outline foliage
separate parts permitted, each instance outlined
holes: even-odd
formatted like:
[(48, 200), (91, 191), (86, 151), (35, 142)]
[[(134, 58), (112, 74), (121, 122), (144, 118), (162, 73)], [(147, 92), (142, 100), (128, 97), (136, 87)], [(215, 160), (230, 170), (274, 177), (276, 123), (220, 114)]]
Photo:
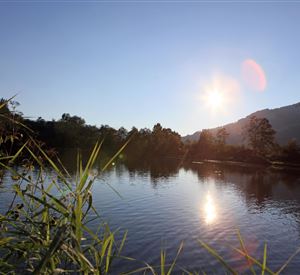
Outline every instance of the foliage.
[[(84, 168), (79, 155), (77, 167), (77, 174), (74, 180), (63, 167), (55, 163), (30, 135), (22, 137), (22, 144), (14, 155), (2, 155), (0, 159), (0, 167), (11, 174), (11, 179), (15, 182), (12, 186), (14, 197), (8, 210), (0, 216), (0, 274), (21, 274), (56, 274), (61, 273), (108, 274), (110, 270), (113, 259), (119, 257), (126, 238), (126, 233), (122, 241), (117, 244), (115, 237), (116, 232), (111, 232), (108, 226), (99, 219), (100, 217), (94, 207), (91, 190), (94, 181), (98, 174), (91, 173), (102, 144), (97, 142)], [(13, 168), (14, 163), (21, 157), (23, 163), (23, 151), (32, 157), (22, 167), (17, 170)], [(89, 223), (97, 218), (100, 223), (96, 233), (89, 228)], [(104, 166), (103, 171), (107, 168), (126, 145), (126, 143), (109, 162)], [(11, 113), (6, 113), (4, 118), (14, 123), (10, 118)], [(6, 108), (7, 102), (3, 102), (0, 109)], [(34, 170), (38, 177), (31, 177)], [(34, 154), (34, 149), (41, 154)], [(48, 172), (50, 167), (52, 173)]]
[[(16, 148), (18, 148), (18, 144), (22, 138), (22, 134), (20, 130), (21, 126), (21, 113), (17, 112), (16, 108), (19, 104), (18, 102), (11, 100), (13, 99), (7, 100), (1, 99), (0, 102), (0, 156), (8, 155), (13, 154)], [(12, 110), (8, 107), (10, 106)]]
[(274, 148), (275, 142), (275, 131), (272, 127), (268, 120), (265, 118), (259, 118), (255, 116), (251, 116), (249, 122), (246, 126), (244, 130), (244, 134), (247, 140), (249, 145), (254, 151), (256, 153), (261, 156), (264, 156), (269, 153), (272, 148)]
[[(41, 153), (47, 161), (55, 175), (52, 174), (52, 179), (47, 180), (48, 176), (44, 166), (28, 147), (24, 145), (23, 150), (27, 150), (36, 161), (35, 165), (19, 172), (2, 163), (0, 166), (12, 172), (12, 178), (16, 183), (12, 186), (16, 196), (5, 215), (1, 215), (0, 226), (0, 253), (2, 257), (0, 268), (1, 273), (25, 273), (39, 274), (68, 273), (77, 272), (99, 274), (108, 274), (113, 259), (119, 255), (125, 240), (126, 234), (120, 244), (115, 243), (115, 232), (111, 232), (108, 226), (99, 220), (99, 232), (94, 232), (87, 226), (90, 222), (99, 216), (92, 204), (92, 196), (91, 189), (96, 176), (91, 173), (94, 161), (99, 153), (101, 144), (96, 144), (85, 168), (81, 162), (78, 163), (78, 171), (75, 181), (59, 169), (40, 147), (36, 144)], [(38, 178), (34, 179), (30, 176), (31, 169), (35, 169), (38, 174)]]
[[(107, 125), (95, 126), (86, 124), (84, 119), (78, 116), (64, 113), (59, 120), (46, 121), (40, 117), (36, 120), (23, 119), (22, 114), (17, 111), (18, 103), (10, 100), (2, 108), (0, 114), (0, 154), (5, 155), (14, 154), (22, 143), (23, 137), (30, 133), (44, 150), (52, 157), (57, 153), (61, 154), (68, 149), (77, 151), (79, 149), (84, 152), (88, 150), (99, 140), (103, 140), (102, 149), (102, 160), (106, 159), (116, 151), (131, 137), (131, 143), (125, 149), (119, 159), (130, 165), (155, 162), (163, 158), (170, 158), (191, 161), (207, 159), (212, 159), (261, 163), (268, 163), (267, 159), (274, 161), (300, 162), (299, 150), (295, 141), (290, 144), (281, 147), (274, 142), (275, 132), (266, 118), (251, 117), (244, 130), (244, 134), (249, 146), (230, 145), (226, 144), (228, 133), (225, 127), (220, 127), (214, 136), (210, 130), (204, 129), (201, 133), (198, 141), (194, 143), (183, 144), (180, 135), (169, 128), (164, 128), (159, 122), (151, 129), (146, 128), (138, 129), (134, 127), (128, 132), (124, 127), (115, 129)], [(2, 103), (7, 101), (2, 99)]]
[(295, 162), (299, 163), (300, 161), (300, 147), (296, 141), (294, 140), (290, 140), (287, 145), (283, 146), (281, 149), (280, 159), (284, 161), (295, 163)]
[(122, 127), (117, 130), (107, 125), (103, 125), (99, 127), (84, 124), (84, 120), (76, 116), (71, 116), (68, 114), (63, 114), (61, 119), (57, 121), (45, 121), (39, 118), (37, 121), (27, 120), (25, 122), (33, 131), (37, 133), (37, 138), (41, 140), (50, 147), (58, 149), (73, 148), (88, 149), (99, 140), (104, 140), (102, 150), (105, 154), (110, 155), (118, 149), (129, 137), (134, 136), (130, 145), (126, 149), (124, 153), (132, 160), (139, 160), (140, 158), (150, 160), (161, 157), (179, 157), (183, 155), (184, 150), (180, 135), (168, 128), (163, 128), (159, 123), (154, 126), (152, 131), (146, 128), (139, 130), (135, 128), (129, 131)]
[(226, 144), (226, 140), (229, 135), (225, 127), (220, 127), (222, 128), (219, 128), (216, 134), (216, 144), (220, 147), (224, 147)]
[(187, 157), (191, 159), (201, 159), (214, 158), (215, 148), (214, 144), (215, 142), (214, 138), (209, 130), (202, 130), (198, 142), (194, 143), (189, 146), (188, 153)]
[(132, 141), (129, 145), (125, 150), (127, 157), (130, 161), (137, 161), (139, 162), (143, 160), (156, 160), (163, 157), (167, 157), (171, 158), (182, 157), (184, 153), (184, 148), (181, 139), (180, 135), (168, 128), (163, 128), (159, 123), (154, 126), (152, 131), (148, 129), (141, 129), (139, 132), (135, 127), (129, 132), (133, 137)]

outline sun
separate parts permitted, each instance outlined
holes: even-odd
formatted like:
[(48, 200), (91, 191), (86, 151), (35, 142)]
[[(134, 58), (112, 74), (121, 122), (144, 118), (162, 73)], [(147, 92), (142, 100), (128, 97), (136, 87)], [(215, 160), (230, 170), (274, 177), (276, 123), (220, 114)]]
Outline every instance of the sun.
[(237, 105), (239, 101), (240, 95), (240, 87), (239, 82), (235, 79), (229, 76), (220, 74), (216, 74), (209, 79), (205, 79), (200, 90), (199, 97), (198, 97), (201, 101), (201, 106), (207, 110), (210, 115), (230, 114)]
[(224, 103), (224, 98), (222, 93), (218, 90), (210, 90), (212, 91), (208, 91), (206, 95), (206, 100), (205, 100), (207, 104), (211, 109), (216, 110), (220, 109)]

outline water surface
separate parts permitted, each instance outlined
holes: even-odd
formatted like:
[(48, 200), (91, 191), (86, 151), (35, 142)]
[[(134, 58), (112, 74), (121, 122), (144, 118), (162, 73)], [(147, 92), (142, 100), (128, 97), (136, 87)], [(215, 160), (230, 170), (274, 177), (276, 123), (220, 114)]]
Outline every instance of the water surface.
[[(128, 235), (123, 254), (157, 266), (160, 262), (160, 248), (166, 248), (168, 259), (173, 259), (182, 240), (184, 243), (184, 248), (177, 263), (191, 271), (205, 271), (209, 273), (224, 274), (220, 264), (199, 245), (198, 239), (206, 242), (216, 249), (229, 263), (241, 273), (245, 272), (245, 260), (233, 251), (230, 246), (239, 247), (236, 229), (240, 230), (247, 248), (251, 255), (262, 259), (264, 241), (268, 243), (268, 264), (275, 272), (300, 245), (300, 176), (294, 173), (274, 171), (262, 168), (246, 168), (216, 164), (196, 164), (189, 167), (181, 167), (170, 162), (169, 164), (157, 164), (141, 169), (119, 165), (103, 174), (95, 183), (93, 188), (94, 204), (104, 220), (114, 229), (121, 228), (119, 238), (124, 230), (128, 230)], [(118, 274), (122, 271), (131, 270), (143, 265), (139, 262), (129, 262), (124, 261), (116, 263), (113, 273)], [(284, 274), (297, 274), (300, 269), (300, 256), (296, 256), (289, 265)], [(9, 197), (1, 197), (3, 209), (9, 204)], [(98, 225), (98, 221), (90, 225), (95, 229)], [(107, 183), (117, 190), (119, 194), (113, 191)], [(7, 179), (5, 185), (9, 184)]]

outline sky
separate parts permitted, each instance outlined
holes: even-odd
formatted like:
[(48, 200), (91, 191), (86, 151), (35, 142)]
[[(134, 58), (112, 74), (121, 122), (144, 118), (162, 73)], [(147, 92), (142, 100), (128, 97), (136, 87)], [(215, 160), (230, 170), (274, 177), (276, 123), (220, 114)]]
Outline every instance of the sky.
[(120, 1), (0, 1), (0, 97), (7, 98), (17, 94), (15, 99), (20, 103), (19, 110), (29, 118), (59, 119), (63, 113), (81, 116), (91, 125), (107, 124), (115, 128), (124, 127), (151, 128), (157, 122), (184, 135), (206, 128), (211, 128), (233, 122), (260, 109), (279, 107), (300, 102), (300, 79), (299, 75), (300, 57), (300, 2), (292, 1), (273, 2), (261, 1)]

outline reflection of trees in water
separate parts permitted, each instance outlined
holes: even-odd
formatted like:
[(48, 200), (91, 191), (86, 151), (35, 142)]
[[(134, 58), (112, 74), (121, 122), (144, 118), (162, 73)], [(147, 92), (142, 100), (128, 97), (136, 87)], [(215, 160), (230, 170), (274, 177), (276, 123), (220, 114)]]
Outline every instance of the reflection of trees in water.
[(175, 159), (161, 158), (161, 159), (142, 161), (136, 162), (138, 161), (125, 162), (126, 166), (130, 174), (133, 175), (137, 174), (141, 176), (150, 175), (150, 178), (153, 185), (155, 188), (160, 181), (165, 181), (167, 180), (171, 177), (173, 177), (178, 174), (179, 169), (180, 165), (180, 161), (179, 161)]
[(190, 167), (186, 166), (184, 169), (193, 171), (198, 177), (200, 182), (207, 180), (207, 178), (213, 179), (218, 186), (227, 185), (233, 185), (236, 190), (240, 193), (242, 198), (244, 198), (248, 210), (261, 212), (265, 211), (270, 214), (274, 211), (285, 219), (287, 214), (295, 222), (299, 236), (300, 236), (300, 174), (289, 171), (278, 171), (260, 167), (243, 167), (214, 164), (196, 164)]
[(212, 178), (216, 181), (223, 181), (223, 177), (224, 171), (223, 167), (212, 164), (202, 163), (204, 164), (184, 164), (183, 168), (187, 171), (190, 170), (192, 170), (197, 176), (200, 181), (206, 180), (208, 178)]
[(243, 167), (235, 165), (211, 164), (204, 163), (202, 164), (197, 164), (184, 166), (184, 170), (192, 170), (198, 177), (200, 181), (210, 178), (214, 180), (219, 186), (228, 184), (232, 185), (242, 194), (245, 199), (247, 204), (252, 205), (254, 202), (256, 206), (261, 209), (265, 207), (265, 202), (271, 199), (279, 203), (286, 200), (296, 200), (300, 206), (300, 175), (295, 173), (272, 170), (262, 167), (257, 166), (249, 167)]
[[(180, 167), (187, 171), (191, 171), (196, 174), (201, 183), (209, 178), (213, 180), (219, 186), (233, 185), (242, 195), (248, 205), (256, 205), (259, 210), (265, 208), (265, 202), (271, 199), (276, 202), (280, 203), (291, 199), (297, 202), (297, 205), (300, 205), (300, 173), (272, 170), (259, 166), (242, 166), (217, 163), (189, 164), (182, 163), (178, 160), (169, 158), (160, 158), (149, 160), (128, 160), (116, 159), (116, 164), (119, 162), (123, 163), (128, 171), (131, 178), (138, 177), (150, 177), (153, 187), (167, 182), (172, 177), (177, 176)], [(59, 155), (63, 163), (66, 164), (68, 170), (71, 174), (76, 172), (77, 167), (76, 162), (78, 152), (75, 150), (70, 151), (65, 151)], [(101, 169), (105, 162), (109, 160), (109, 156), (102, 153), (97, 163), (95, 168)], [(83, 163), (87, 162), (90, 152), (81, 152)], [(124, 169), (116, 169), (117, 176), (121, 176)]]
[(287, 200), (297, 200), (300, 204), (300, 191), (299, 178), (297, 175), (293, 175), (287, 176), (287, 174), (281, 172), (281, 173), (274, 171), (267, 170), (263, 171), (258, 171), (244, 178), (244, 181), (238, 182), (233, 182), (237, 187), (245, 196), (246, 202), (249, 204), (255, 203), (258, 208), (262, 210), (265, 206), (268, 201), (272, 200), (278, 207), (283, 202)]
[(268, 174), (263, 171), (259, 171), (249, 176), (247, 180), (241, 189), (244, 193), (246, 198), (246, 201), (252, 201), (254, 198), (254, 202), (259, 208), (263, 209), (265, 205), (265, 201), (271, 198), (272, 198), (273, 190), (274, 185), (278, 184), (277, 178), (273, 176)]
[[(82, 163), (84, 168), (86, 164), (87, 163), (92, 152), (92, 148), (91, 150), (79, 150), (71, 148), (72, 149), (64, 149), (59, 152), (59, 158), (61, 162), (70, 174), (73, 175), (77, 172), (78, 166), (78, 158), (79, 156)], [(95, 163), (95, 168), (99, 170), (99, 172), (103, 166), (110, 160), (113, 155), (112, 153), (108, 153), (103, 151), (100, 151), (99, 155)], [(114, 160), (114, 164), (115, 164), (122, 161), (120, 156)], [(112, 165), (107, 169), (107, 170), (111, 169)]]
[[(129, 176), (132, 177), (139, 176), (144, 177), (150, 175), (151, 181), (155, 186), (158, 182), (162, 180), (166, 180), (171, 177), (175, 176), (178, 172), (180, 167), (180, 160), (175, 159), (171, 158), (159, 158), (144, 160), (132, 160), (127, 158), (125, 161), (122, 157), (119, 157), (114, 160), (113, 164), (106, 170), (109, 172), (113, 165), (124, 164), (129, 173)], [(66, 168), (71, 175), (75, 174), (77, 170), (77, 164), (78, 152), (82, 160), (83, 166), (88, 160), (91, 152), (87, 150), (82, 150), (80, 151), (72, 149), (70, 150), (64, 150), (59, 153), (59, 158)], [(100, 171), (103, 166), (109, 161), (112, 156), (104, 152), (100, 152), (98, 159), (95, 164), (95, 168)], [(123, 169), (116, 169), (117, 176), (121, 176)]]
[[(271, 213), (274, 209), (278, 214), (291, 215), (293, 220), (297, 223), (299, 234), (300, 236), (300, 174), (293, 171), (278, 171), (259, 166), (247, 166), (247, 167), (217, 163), (190, 164), (182, 163), (177, 159), (158, 158), (160, 159), (134, 161), (127, 159), (116, 159), (116, 164), (120, 163), (123, 165), (118, 165), (114, 172), (117, 177), (123, 177), (124, 173), (129, 176), (132, 183), (143, 178), (150, 178), (153, 189), (172, 181), (172, 178), (178, 176), (180, 168), (187, 172), (192, 171), (198, 178), (200, 184), (208, 180), (213, 181), (218, 188), (221, 194), (223, 189), (227, 191), (229, 186), (234, 188), (233, 192), (237, 192), (245, 202), (248, 210), (261, 212), (266, 211)], [(77, 151), (65, 152), (61, 157), (63, 163), (67, 164), (67, 168), (72, 173), (76, 172), (76, 167)], [(99, 159), (95, 168), (100, 169), (110, 157), (102, 154)], [(90, 152), (82, 152), (83, 163), (87, 161)], [(111, 174), (110, 167), (104, 174), (109, 178)]]

